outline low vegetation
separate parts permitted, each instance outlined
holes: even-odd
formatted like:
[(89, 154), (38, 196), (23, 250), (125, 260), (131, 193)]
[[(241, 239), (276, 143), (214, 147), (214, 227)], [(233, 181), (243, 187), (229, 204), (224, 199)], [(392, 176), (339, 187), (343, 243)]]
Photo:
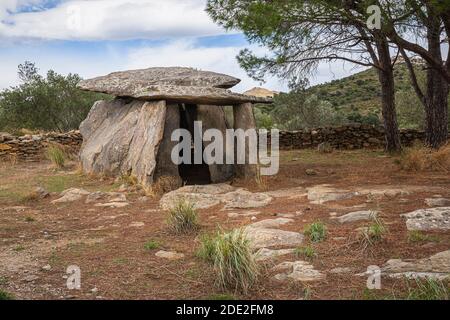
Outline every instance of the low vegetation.
[(154, 250), (159, 248), (161, 244), (160, 243), (159, 241), (155, 240), (150, 240), (148, 241), (144, 244), (144, 248), (147, 250)]
[(436, 280), (431, 278), (427, 278), (424, 280), (415, 280), (414, 285), (409, 287), (408, 293), (407, 300), (450, 300), (450, 289), (449, 285), (440, 280)]
[(408, 171), (418, 172), (425, 171), (450, 172), (450, 145), (444, 146), (438, 150), (433, 150), (429, 148), (422, 146), (419, 144), (405, 150), (401, 156), (396, 161), (403, 170)]
[(194, 205), (183, 199), (178, 201), (174, 207), (170, 210), (168, 219), (167, 223), (171, 231), (177, 234), (185, 234), (197, 231), (199, 229), (198, 218), (198, 214), (194, 207)]
[(313, 246), (306, 246), (304, 247), (299, 247), (295, 248), (294, 253), (297, 257), (302, 258), (312, 259), (317, 257), (317, 254)]
[(304, 230), (304, 234), (309, 237), (310, 241), (313, 242), (320, 242), (326, 239), (327, 229), (324, 223), (320, 221), (317, 221), (306, 226)]
[(407, 236), (408, 242), (412, 243), (423, 242), (439, 242), (440, 240), (438, 236), (434, 235), (429, 235), (425, 234), (420, 231), (415, 230), (413, 231), (409, 231)]
[(1, 289), (0, 290), (0, 300), (13, 300), (14, 298), (15, 297), (11, 294)]
[(180, 185), (176, 178), (172, 176), (161, 176), (154, 182), (150, 188), (145, 188), (146, 195), (149, 196), (155, 197), (159, 197), (167, 193), (177, 189)]
[(65, 167), (65, 164), (67, 159), (67, 155), (64, 150), (60, 147), (56, 145), (49, 145), (46, 151), (46, 156), (52, 163), (56, 168), (61, 169)]
[(252, 286), (256, 283), (259, 275), (259, 268), (254, 256), (252, 253), (249, 242), (245, 236), (243, 229), (236, 229), (227, 233), (218, 231), (215, 236), (202, 235), (201, 240), (201, 245), (197, 255), (213, 265), (216, 278), (215, 282), (218, 288), (224, 290), (232, 290), (247, 293)]
[(362, 250), (365, 251), (377, 243), (382, 241), (385, 235), (388, 231), (382, 219), (378, 218), (374, 218), (372, 222), (368, 227), (363, 229), (360, 233), (359, 240)]

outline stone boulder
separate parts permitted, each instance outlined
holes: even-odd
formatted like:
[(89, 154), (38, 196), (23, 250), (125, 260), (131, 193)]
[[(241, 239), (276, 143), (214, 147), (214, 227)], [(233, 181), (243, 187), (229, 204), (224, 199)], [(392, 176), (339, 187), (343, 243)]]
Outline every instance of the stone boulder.
[(84, 140), (80, 153), (80, 158), (84, 171), (88, 173), (101, 174), (107, 173), (116, 175), (125, 174), (130, 174), (136, 177), (142, 184), (147, 185), (152, 184), (156, 163), (156, 159), (159, 145), (163, 137), (166, 112), (166, 106), (164, 101), (155, 102), (129, 101), (122, 99), (117, 99), (110, 102), (102, 101), (95, 103), (88, 116), (79, 127)]
[(421, 231), (434, 230), (450, 230), (450, 207), (436, 207), (438, 208), (421, 209), (408, 213), (400, 215), (406, 218), (406, 225), (408, 230), (417, 230)]

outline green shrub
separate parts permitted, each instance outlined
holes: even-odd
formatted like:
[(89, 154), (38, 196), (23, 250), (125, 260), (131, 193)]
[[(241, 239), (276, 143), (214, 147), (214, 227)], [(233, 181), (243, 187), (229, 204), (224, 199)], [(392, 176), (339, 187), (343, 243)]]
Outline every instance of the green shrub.
[(59, 147), (54, 145), (50, 145), (47, 149), (46, 151), (46, 155), (47, 157), (55, 166), (56, 167), (60, 169), (64, 168), (67, 156), (65, 152)]
[(144, 248), (147, 250), (154, 250), (159, 248), (160, 247), (160, 243), (158, 241), (154, 240), (149, 240), (151, 241), (147, 241), (144, 245)]
[(297, 257), (302, 257), (310, 259), (317, 257), (317, 254), (312, 246), (307, 246), (303, 247), (299, 247), (295, 248), (294, 253)]
[(0, 290), (0, 300), (13, 300), (14, 298), (15, 297), (11, 294), (1, 289)]
[(252, 253), (249, 242), (246, 237), (243, 229), (238, 229), (227, 233), (219, 232), (214, 236), (203, 236), (201, 239), (201, 246), (197, 254), (204, 259), (213, 265), (216, 276), (215, 284), (219, 288), (225, 290), (229, 289), (246, 293), (257, 281), (259, 274), (259, 268), (254, 256)]
[(319, 221), (311, 224), (305, 227), (304, 232), (306, 236), (308, 236), (311, 242), (319, 242), (323, 241), (326, 237), (327, 229), (324, 223), (323, 223)]
[(173, 232), (178, 234), (182, 233), (186, 234), (197, 230), (199, 229), (198, 220), (198, 215), (194, 207), (194, 205), (188, 202), (183, 199), (178, 202), (169, 212), (168, 223), (169, 227)]

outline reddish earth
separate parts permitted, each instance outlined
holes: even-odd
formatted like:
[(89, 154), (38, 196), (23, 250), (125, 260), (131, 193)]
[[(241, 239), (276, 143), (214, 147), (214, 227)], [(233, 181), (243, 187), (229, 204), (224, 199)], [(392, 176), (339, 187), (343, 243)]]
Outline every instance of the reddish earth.
[[(211, 299), (221, 292), (214, 287), (214, 274), (210, 267), (194, 255), (198, 245), (198, 234), (215, 231), (219, 227), (226, 230), (252, 223), (251, 217), (231, 219), (218, 207), (200, 211), (201, 230), (197, 234), (186, 236), (174, 235), (169, 232), (166, 225), (167, 213), (159, 209), (158, 199), (150, 199), (145, 202), (139, 202), (140, 192), (128, 193), (129, 207), (113, 209), (96, 207), (83, 201), (61, 204), (50, 204), (58, 197), (58, 193), (70, 187), (80, 187), (90, 191), (106, 191), (117, 190), (119, 186), (112, 179), (85, 177), (74, 171), (53, 171), (49, 162), (36, 163), (1, 164), (0, 173), (0, 289), (21, 299)], [(255, 210), (262, 211), (257, 220), (272, 218), (276, 215), (303, 211), (302, 215), (293, 218), (295, 223), (285, 225), (282, 229), (302, 232), (307, 224), (320, 220), (326, 224), (328, 231), (326, 240), (313, 246), (318, 255), (310, 261), (318, 271), (328, 274), (324, 280), (308, 283), (280, 283), (273, 279), (269, 270), (264, 271), (257, 287), (246, 295), (228, 292), (239, 299), (296, 299), (305, 298), (316, 299), (344, 299), (369, 298), (365, 291), (367, 278), (354, 275), (366, 271), (368, 265), (383, 265), (387, 260), (395, 258), (406, 259), (423, 258), (450, 249), (450, 232), (427, 232), (431, 240), (409, 242), (404, 219), (399, 214), (426, 207), (423, 199), (437, 195), (450, 198), (450, 174), (436, 172), (410, 173), (399, 170), (394, 159), (380, 151), (358, 151), (321, 154), (311, 151), (283, 152), (280, 173), (276, 176), (267, 178), (259, 185), (238, 181), (234, 182), (234, 186), (243, 186), (252, 191), (265, 191), (298, 186), (307, 187), (323, 184), (330, 184), (337, 188), (361, 189), (377, 187), (420, 187), (410, 194), (367, 201), (367, 196), (359, 196), (352, 199), (318, 205), (310, 204), (306, 197), (274, 199), (270, 205)], [(340, 224), (330, 218), (330, 212), (344, 213), (361, 210), (350, 207), (363, 204), (365, 210), (379, 210), (388, 230), (382, 241), (364, 252), (358, 241), (358, 228), (369, 224), (365, 222)], [(177, 251), (186, 255), (182, 260), (170, 261), (154, 256), (157, 250), (148, 250), (143, 247), (150, 239), (161, 243), (160, 249)], [(406, 280), (383, 280), (383, 289), (375, 294), (380, 297), (395, 294), (402, 295), (406, 289)], [(81, 290), (67, 290), (66, 285), (66, 269), (70, 264), (81, 267)], [(26, 196), (35, 186), (41, 186), (52, 193), (50, 197), (40, 200), (27, 200)], [(328, 272), (335, 267), (348, 267), (353, 270), (350, 274), (338, 275)], [(305, 173), (305, 169), (314, 169), (319, 173), (312, 177)], [(304, 259), (286, 256), (278, 261)], [(129, 226), (137, 222), (145, 223), (140, 227)], [(51, 270), (42, 270), (45, 265), (51, 265)]]

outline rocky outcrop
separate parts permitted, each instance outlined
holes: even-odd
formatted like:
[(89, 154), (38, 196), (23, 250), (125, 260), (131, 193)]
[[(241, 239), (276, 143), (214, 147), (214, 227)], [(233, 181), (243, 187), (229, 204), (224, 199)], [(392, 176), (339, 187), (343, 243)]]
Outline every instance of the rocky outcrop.
[(408, 213), (400, 215), (406, 219), (406, 225), (408, 230), (417, 230), (421, 231), (434, 230), (450, 230), (450, 207), (436, 207), (438, 208), (421, 209)]
[(84, 170), (88, 173), (106, 173), (116, 175), (129, 174), (137, 177), (142, 184), (147, 185), (153, 183), (153, 176), (156, 165), (156, 158), (159, 145), (163, 137), (166, 109), (165, 101), (154, 102), (130, 101), (122, 99), (117, 99), (110, 102), (100, 101), (93, 106), (87, 118), (80, 126), (80, 131), (83, 136), (84, 140), (80, 153), (80, 159)]

